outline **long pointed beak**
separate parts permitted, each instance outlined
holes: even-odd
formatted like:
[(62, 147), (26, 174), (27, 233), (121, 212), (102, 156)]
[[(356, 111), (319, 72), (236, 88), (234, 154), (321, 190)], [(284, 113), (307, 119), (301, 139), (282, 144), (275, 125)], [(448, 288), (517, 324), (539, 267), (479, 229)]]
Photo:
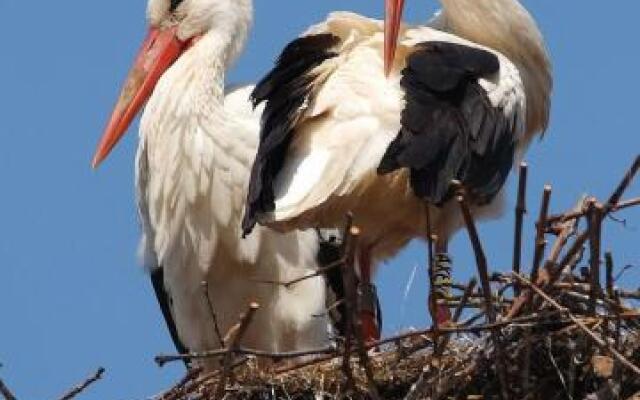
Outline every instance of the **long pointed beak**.
[(97, 168), (106, 158), (125, 133), (134, 119), (151, 95), (155, 86), (163, 74), (180, 56), (188, 47), (186, 42), (182, 41), (177, 37), (176, 28), (163, 29), (151, 28), (136, 58), (133, 66), (128, 76), (104, 133), (98, 146), (92, 162), (92, 167)]
[(398, 37), (401, 24), (404, 7), (404, 0), (385, 0), (385, 9), (386, 13), (385, 18), (385, 33), (384, 56), (384, 61), (385, 75), (389, 76), (394, 62), (397, 48)]

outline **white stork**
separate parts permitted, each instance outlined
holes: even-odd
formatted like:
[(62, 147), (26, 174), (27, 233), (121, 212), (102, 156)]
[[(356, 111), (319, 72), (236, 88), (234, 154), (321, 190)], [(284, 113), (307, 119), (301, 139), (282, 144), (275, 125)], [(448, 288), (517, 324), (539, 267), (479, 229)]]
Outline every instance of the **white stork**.
[[(498, 216), (502, 207), (502, 189), (515, 160), (526, 149), (533, 137), (544, 131), (548, 123), (552, 82), (551, 65), (541, 33), (532, 17), (517, 0), (441, 0), (443, 10), (426, 26), (400, 26), (403, 0), (386, 0), (387, 12), (386, 23), (350, 13), (335, 13), (286, 47), (272, 72), (257, 86), (252, 96), (255, 104), (265, 103), (260, 147), (254, 163), (243, 226), (247, 235), (257, 222), (280, 231), (341, 225), (347, 212), (352, 212), (361, 231), (359, 265), (365, 281), (372, 264), (393, 256), (413, 238), (426, 238), (426, 204), (431, 216), (433, 232), (442, 239), (437, 251), (446, 253), (446, 241), (464, 224), (452, 197), (451, 182), (458, 179), (470, 195), (476, 218)], [(363, 315), (365, 325), (373, 324)]]
[(317, 270), (318, 238), (315, 232), (295, 232), (283, 235), (264, 228), (247, 240), (241, 240), (241, 222), (250, 165), (257, 149), (260, 113), (254, 110), (249, 99), (252, 87), (243, 87), (225, 95), (225, 71), (241, 51), (252, 23), (252, 0), (150, 0), (148, 4), (149, 33), (131, 71), (96, 153), (93, 163), (95, 168), (104, 160), (147, 101), (140, 125), (140, 138), (136, 161), (137, 203), (143, 231), (141, 245), (144, 262), (149, 269), (166, 319), (176, 343), (182, 342), (186, 348), (180, 350), (202, 351), (221, 347), (200, 282), (208, 281), (209, 294), (222, 335), (229, 330), (253, 300), (261, 305), (242, 343), (246, 347), (270, 351), (288, 351), (322, 347), (327, 343), (327, 319), (317, 317), (325, 308), (325, 286), (322, 278), (310, 279), (291, 287), (260, 284), (255, 281), (287, 281), (305, 276)]

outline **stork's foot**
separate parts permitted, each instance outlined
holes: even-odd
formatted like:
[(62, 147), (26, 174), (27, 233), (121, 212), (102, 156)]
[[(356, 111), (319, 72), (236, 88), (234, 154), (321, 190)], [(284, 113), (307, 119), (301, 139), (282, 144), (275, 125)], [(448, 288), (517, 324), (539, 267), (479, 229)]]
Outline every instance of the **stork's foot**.
[(358, 309), (362, 325), (362, 331), (363, 337), (366, 343), (372, 343), (381, 339), (382, 318), (380, 306), (376, 288), (373, 284), (360, 283), (358, 286)]
[(440, 327), (450, 325), (452, 316), (449, 307), (445, 304), (440, 304), (440, 300), (448, 300), (451, 296), (451, 288), (452, 284), (451, 271), (451, 259), (447, 253), (439, 253), (435, 255), (434, 265), (432, 269), (432, 287), (429, 302), (431, 315), (434, 322), (435, 326)]

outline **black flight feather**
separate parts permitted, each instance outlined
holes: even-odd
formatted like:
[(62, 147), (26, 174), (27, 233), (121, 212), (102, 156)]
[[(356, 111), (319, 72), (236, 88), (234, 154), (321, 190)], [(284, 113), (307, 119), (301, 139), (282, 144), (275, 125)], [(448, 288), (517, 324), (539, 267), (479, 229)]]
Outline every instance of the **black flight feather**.
[(242, 227), (244, 236), (248, 235), (256, 224), (258, 214), (273, 211), (275, 206), (274, 183), (275, 178), (282, 168), (296, 124), (305, 110), (304, 106), (312, 92), (315, 78), (314, 69), (327, 60), (338, 56), (334, 49), (340, 42), (339, 38), (331, 34), (319, 34), (299, 38), (290, 43), (283, 51), (271, 72), (258, 83), (252, 94), (252, 100), (255, 106), (263, 102), (267, 103), (262, 118), (262, 126), (258, 151), (253, 165)]
[[(179, 336), (177, 328), (171, 310), (171, 299), (165, 287), (164, 280), (164, 272), (162, 267), (160, 267), (151, 271), (151, 282), (163, 316), (173, 342), (179, 354), (186, 354), (190, 351), (183, 343)], [(185, 366), (189, 369), (189, 362), (185, 361)]]
[(182, 2), (184, 0), (171, 0), (170, 3), (170, 12), (174, 12), (177, 8)]
[(446, 42), (426, 42), (418, 45), (418, 49), (408, 57), (407, 66), (403, 73), (401, 85), (405, 92), (406, 105), (401, 118), (401, 129), (397, 137), (389, 146), (378, 168), (378, 174), (386, 174), (402, 168), (409, 168), (411, 185), (416, 195), (440, 206), (452, 197), (450, 182), (458, 179), (467, 188), (476, 204), (486, 204), (494, 198), (505, 183), (512, 165), (515, 151), (515, 139), (513, 132), (515, 119), (509, 120), (501, 109), (494, 107), (478, 80), (498, 73), (500, 66), (497, 56), (485, 50)]

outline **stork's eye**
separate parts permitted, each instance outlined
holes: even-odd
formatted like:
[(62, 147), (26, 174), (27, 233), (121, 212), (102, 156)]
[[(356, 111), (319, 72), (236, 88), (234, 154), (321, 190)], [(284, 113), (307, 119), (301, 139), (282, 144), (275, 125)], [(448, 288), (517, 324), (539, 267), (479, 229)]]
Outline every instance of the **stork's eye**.
[(183, 0), (171, 0), (170, 3), (170, 12), (174, 12), (178, 6), (182, 3)]

